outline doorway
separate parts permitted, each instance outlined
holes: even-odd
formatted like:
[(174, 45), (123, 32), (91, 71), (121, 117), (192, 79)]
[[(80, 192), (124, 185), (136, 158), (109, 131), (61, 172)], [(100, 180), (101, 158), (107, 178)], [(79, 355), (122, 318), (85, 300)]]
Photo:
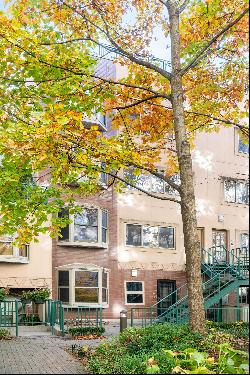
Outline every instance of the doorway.
[(176, 291), (176, 281), (174, 280), (168, 280), (165, 279), (161, 280), (157, 280), (157, 299), (158, 303), (160, 301), (167, 296), (169, 296), (169, 297), (165, 299), (157, 305), (157, 314), (158, 316), (164, 313), (170, 306), (176, 302), (177, 297), (177, 293), (173, 293)]

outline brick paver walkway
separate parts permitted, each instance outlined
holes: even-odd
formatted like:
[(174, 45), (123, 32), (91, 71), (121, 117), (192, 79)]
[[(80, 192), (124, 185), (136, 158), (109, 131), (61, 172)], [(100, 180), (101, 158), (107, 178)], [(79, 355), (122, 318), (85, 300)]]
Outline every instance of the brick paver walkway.
[(43, 337), (20, 337), (5, 341), (0, 341), (0, 374), (87, 374), (86, 370), (79, 364), (81, 363), (64, 350), (70, 343), (58, 337), (46, 336)]
[[(87, 370), (81, 365), (82, 364), (64, 349), (71, 348), (72, 344), (91, 346), (96, 346), (103, 342), (103, 340), (87, 340), (81, 341), (75, 340), (71, 340), (57, 336), (48, 335), (48, 334), (39, 336), (39, 332), (36, 336), (32, 336), (14, 337), (12, 340), (0, 341), (0, 374), (88, 374)], [(119, 326), (117, 322), (109, 324), (106, 328), (105, 336), (109, 339), (118, 334), (119, 330)]]

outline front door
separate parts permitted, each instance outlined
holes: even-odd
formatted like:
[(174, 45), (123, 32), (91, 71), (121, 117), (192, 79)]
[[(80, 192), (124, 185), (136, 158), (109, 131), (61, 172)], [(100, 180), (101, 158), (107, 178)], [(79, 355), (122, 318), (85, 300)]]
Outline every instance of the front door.
[(163, 279), (165, 280), (157, 280), (157, 300), (158, 302), (162, 300), (164, 298), (168, 296), (166, 299), (158, 304), (157, 313), (158, 316), (164, 313), (170, 306), (176, 302), (176, 292), (175, 294), (176, 286), (176, 281), (174, 280), (167, 280)]
[(227, 259), (227, 246), (228, 242), (227, 235), (227, 231), (225, 230), (219, 230), (213, 229), (212, 234), (213, 246), (214, 250), (214, 254), (213, 254), (216, 258), (218, 262), (225, 262)]

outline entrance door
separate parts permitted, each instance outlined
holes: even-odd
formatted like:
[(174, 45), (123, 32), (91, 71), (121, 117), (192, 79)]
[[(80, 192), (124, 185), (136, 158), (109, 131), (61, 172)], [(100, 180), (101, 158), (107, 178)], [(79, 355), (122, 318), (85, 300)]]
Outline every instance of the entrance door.
[(164, 297), (169, 296), (168, 298), (158, 304), (157, 313), (158, 316), (164, 313), (170, 306), (176, 302), (176, 293), (173, 292), (176, 290), (176, 281), (174, 280), (167, 280), (163, 279), (165, 280), (157, 280), (157, 301), (161, 301)]
[(214, 250), (214, 255), (219, 262), (223, 262), (227, 261), (227, 243), (228, 245), (227, 231), (225, 230), (219, 230), (213, 229), (212, 233), (212, 237)]

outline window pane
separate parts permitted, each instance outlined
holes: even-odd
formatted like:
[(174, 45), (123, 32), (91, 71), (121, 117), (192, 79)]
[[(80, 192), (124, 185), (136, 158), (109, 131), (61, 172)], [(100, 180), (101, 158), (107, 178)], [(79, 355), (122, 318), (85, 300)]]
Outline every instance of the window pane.
[(127, 224), (126, 243), (128, 245), (137, 246), (141, 246), (142, 242), (141, 235), (141, 225), (139, 225)]
[[(179, 192), (171, 187), (169, 184), (165, 183), (165, 192), (169, 194), (170, 195), (179, 195)], [(171, 175), (171, 179), (175, 184), (180, 185), (181, 183), (180, 179), (180, 175), (177, 173), (172, 176)]]
[(248, 247), (249, 245), (249, 237), (248, 233), (242, 233), (240, 236), (240, 246), (243, 247)]
[(75, 274), (75, 286), (78, 287), (97, 287), (98, 285), (98, 272), (84, 271), (76, 271)]
[(141, 294), (128, 294), (127, 297), (127, 303), (143, 303), (143, 295)]
[(28, 257), (28, 245), (24, 245), (20, 247), (19, 250), (19, 256), (26, 257)]
[(98, 303), (98, 288), (75, 288), (75, 302), (85, 302), (94, 303), (94, 302)]
[(102, 287), (107, 288), (107, 274), (108, 273), (104, 272), (102, 274)]
[(77, 225), (75, 225), (74, 228), (75, 228), (74, 233), (74, 241), (82, 242), (86, 241), (93, 242), (97, 242), (98, 240), (98, 228), (96, 227), (85, 227)]
[(150, 247), (159, 247), (159, 239), (158, 241), (159, 228), (157, 227), (143, 226), (143, 246)]
[(59, 271), (58, 274), (58, 285), (61, 286), (69, 286), (69, 271)]
[(128, 292), (131, 291), (142, 291), (142, 283), (140, 282), (127, 282), (126, 284), (126, 288)]
[(98, 224), (98, 209), (89, 209), (85, 208), (81, 213), (76, 213), (74, 217), (74, 221), (75, 225), (90, 226), (97, 226)]
[(13, 248), (12, 243), (6, 242), (0, 242), (0, 255), (13, 255)]
[(235, 202), (236, 198), (235, 185), (235, 181), (230, 180), (226, 180), (225, 183), (225, 201), (230, 202)]
[(173, 248), (175, 247), (174, 240), (174, 228), (168, 227), (160, 227), (159, 230), (159, 246), (165, 248)]
[(242, 153), (247, 153), (245, 154), (249, 153), (249, 144), (242, 141), (239, 135), (238, 151)]
[(157, 193), (164, 193), (164, 181), (159, 178), (155, 176), (151, 176), (152, 190), (152, 192)]
[[(61, 228), (60, 233), (62, 237), (58, 237), (59, 241), (69, 241), (69, 225), (65, 225), (67, 226), (63, 228)], [(64, 208), (59, 212), (58, 213), (58, 217), (61, 218), (68, 218), (69, 214), (69, 213), (68, 209)]]
[(63, 302), (69, 302), (69, 288), (59, 288), (59, 300)]
[(238, 203), (242, 203), (247, 204), (249, 200), (249, 198), (248, 185), (244, 182), (237, 182), (236, 185), (236, 202)]
[(103, 228), (102, 228), (102, 241), (103, 243), (107, 243), (107, 229)]
[(102, 226), (103, 228), (107, 228), (108, 226), (108, 215), (107, 211), (103, 210), (102, 213)]
[(102, 302), (108, 302), (107, 297), (108, 297), (107, 290), (106, 288), (102, 288)]

